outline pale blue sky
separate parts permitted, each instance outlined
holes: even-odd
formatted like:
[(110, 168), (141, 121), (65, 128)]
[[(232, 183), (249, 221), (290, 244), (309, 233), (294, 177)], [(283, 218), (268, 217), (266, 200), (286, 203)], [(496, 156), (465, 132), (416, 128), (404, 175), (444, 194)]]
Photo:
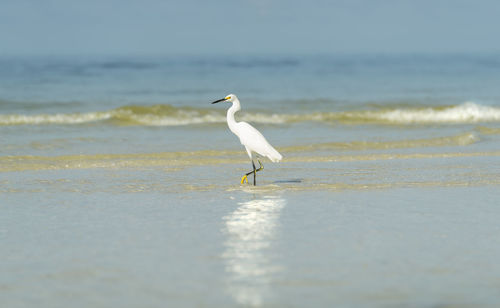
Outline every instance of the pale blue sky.
[(500, 41), (498, 33), (500, 26), (500, 1), (494, 0), (321, 0), (311, 1), (289, 0), (223, 0), (219, 1), (195, 0), (164, 1), (158, 0), (91, 0), (81, 1), (59, 0), (0, 0), (0, 54), (134, 54), (139, 53), (152, 54), (259, 53), (276, 53), (285, 54), (306, 53), (433, 52), (500, 52)]

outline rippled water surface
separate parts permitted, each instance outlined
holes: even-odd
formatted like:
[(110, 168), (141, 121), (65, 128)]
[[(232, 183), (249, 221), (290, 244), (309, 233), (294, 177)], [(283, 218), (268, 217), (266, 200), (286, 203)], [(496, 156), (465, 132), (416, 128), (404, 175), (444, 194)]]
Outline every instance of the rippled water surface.
[[(235, 307), (331, 307), (497, 307), (500, 303), (499, 231), (500, 163), (500, 56), (494, 55), (321, 56), (294, 57), (262, 56), (235, 57), (37, 57), (0, 58), (0, 302), (7, 307)], [(243, 108), (236, 118), (254, 124), (285, 157), (278, 165), (263, 159), (264, 169), (257, 174), (257, 187), (239, 182), (252, 166), (237, 138), (230, 133), (225, 123), (226, 105), (209, 103), (230, 93), (238, 94)]]

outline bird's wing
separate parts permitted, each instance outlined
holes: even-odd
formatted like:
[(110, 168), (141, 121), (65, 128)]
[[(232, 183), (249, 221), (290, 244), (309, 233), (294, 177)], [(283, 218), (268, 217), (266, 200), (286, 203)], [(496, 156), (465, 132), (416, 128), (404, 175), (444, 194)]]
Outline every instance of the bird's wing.
[(275, 162), (282, 159), (282, 155), (278, 151), (273, 148), (265, 138), (259, 131), (249, 124), (245, 122), (237, 122), (238, 128), (238, 136), (241, 143), (252, 151), (257, 153), (262, 156), (268, 157), (271, 161)]

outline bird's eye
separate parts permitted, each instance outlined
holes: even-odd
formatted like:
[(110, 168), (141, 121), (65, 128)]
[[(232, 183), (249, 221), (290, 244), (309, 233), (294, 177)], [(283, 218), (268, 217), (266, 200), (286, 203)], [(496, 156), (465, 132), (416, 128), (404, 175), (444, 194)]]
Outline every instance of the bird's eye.
[(232, 97), (228, 96), (224, 98), (227, 100), (232, 99), (230, 98)]

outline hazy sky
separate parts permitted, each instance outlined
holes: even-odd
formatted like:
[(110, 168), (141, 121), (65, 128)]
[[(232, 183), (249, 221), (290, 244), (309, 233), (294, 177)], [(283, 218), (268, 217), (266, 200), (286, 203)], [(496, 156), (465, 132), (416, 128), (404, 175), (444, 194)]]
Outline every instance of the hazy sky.
[(315, 53), (344, 52), (500, 52), (500, 1), (496, 0), (257, 0), (180, 0), (176, 1), (146, 0), (89, 0), (81, 1), (59, 0), (0, 0), (0, 54), (72, 54), (76, 53), (121, 54), (150, 53), (154, 54), (255, 53)]

